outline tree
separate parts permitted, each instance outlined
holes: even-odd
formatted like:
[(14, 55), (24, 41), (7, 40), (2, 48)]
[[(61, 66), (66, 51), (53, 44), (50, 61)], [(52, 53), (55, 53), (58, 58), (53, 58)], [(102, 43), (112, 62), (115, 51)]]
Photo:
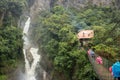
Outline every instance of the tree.
[(4, 74), (8, 73), (12, 68), (13, 70), (13, 67), (17, 67), (16, 65), (19, 58), (20, 60), (23, 56), (22, 55), (22, 45), (23, 47), (22, 42), (22, 36), (21, 32), (22, 34), (21, 30), (15, 27), (11, 26), (12, 27), (7, 27), (3, 29), (1, 27), (0, 30), (0, 36), (1, 34), (0, 38), (1, 42), (0, 43), (0, 54), (1, 52), (0, 57), (1, 64), (0, 62), (0, 67), (2, 70), (1, 69), (0, 74)]
[(7, 0), (1, 0), (0, 3), (0, 9), (1, 7), (0, 14), (0, 25), (3, 26), (1, 25), (6, 26), (10, 25), (17, 26), (17, 22), (20, 17), (22, 13), (22, 9), (23, 7), (21, 3), (17, 2), (13, 1), (15, 2), (11, 2)]

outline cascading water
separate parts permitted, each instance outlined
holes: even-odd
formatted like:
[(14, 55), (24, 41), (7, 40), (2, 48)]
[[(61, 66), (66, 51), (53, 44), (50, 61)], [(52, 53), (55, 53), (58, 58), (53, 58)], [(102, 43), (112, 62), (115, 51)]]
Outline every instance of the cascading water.
[[(36, 80), (36, 75), (35, 70), (37, 66), (37, 62), (38, 63), (40, 59), (40, 55), (38, 55), (38, 48), (36, 47), (32, 47), (32, 43), (31, 45), (29, 38), (28, 37), (28, 32), (30, 24), (30, 17), (29, 17), (25, 24), (23, 31), (23, 35), (24, 45), (23, 51), (25, 60), (25, 79), (23, 80)], [(30, 55), (32, 56), (29, 56)]]

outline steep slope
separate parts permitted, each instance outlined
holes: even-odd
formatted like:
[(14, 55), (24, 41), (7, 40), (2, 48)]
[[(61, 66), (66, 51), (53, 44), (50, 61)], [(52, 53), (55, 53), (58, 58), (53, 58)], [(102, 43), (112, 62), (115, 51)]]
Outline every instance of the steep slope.
[(32, 18), (33, 20), (35, 17), (40, 11), (48, 9), (49, 11), (50, 9), (50, 8), (54, 7), (56, 5), (60, 5), (66, 8), (70, 7), (74, 7), (75, 8), (80, 9), (89, 5), (105, 6), (107, 6), (111, 5), (113, 0), (29, 0), (30, 14), (30, 15)]

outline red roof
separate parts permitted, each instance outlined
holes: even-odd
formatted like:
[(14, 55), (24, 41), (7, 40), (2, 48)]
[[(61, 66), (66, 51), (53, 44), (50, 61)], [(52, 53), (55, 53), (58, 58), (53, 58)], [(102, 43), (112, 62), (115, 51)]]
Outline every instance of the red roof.
[(95, 37), (94, 36), (94, 31), (92, 30), (84, 30), (80, 31), (77, 35), (78, 39), (87, 39)]

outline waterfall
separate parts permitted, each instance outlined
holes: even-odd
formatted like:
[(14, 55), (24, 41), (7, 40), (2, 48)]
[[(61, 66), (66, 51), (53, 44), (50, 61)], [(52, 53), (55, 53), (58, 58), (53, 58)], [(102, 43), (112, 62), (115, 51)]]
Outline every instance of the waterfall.
[(23, 50), (25, 62), (25, 79), (23, 80), (36, 80), (36, 74), (35, 70), (37, 66), (37, 62), (38, 63), (40, 59), (40, 55), (38, 55), (38, 48), (37, 47), (33, 47), (32, 44), (29, 39), (28, 34), (29, 29), (30, 25), (30, 18), (29, 16), (25, 24), (23, 31), (23, 37), (24, 43)]

